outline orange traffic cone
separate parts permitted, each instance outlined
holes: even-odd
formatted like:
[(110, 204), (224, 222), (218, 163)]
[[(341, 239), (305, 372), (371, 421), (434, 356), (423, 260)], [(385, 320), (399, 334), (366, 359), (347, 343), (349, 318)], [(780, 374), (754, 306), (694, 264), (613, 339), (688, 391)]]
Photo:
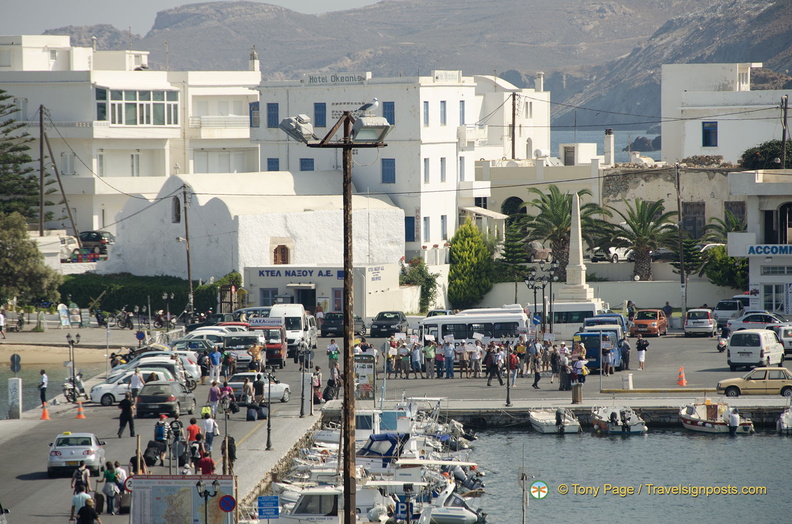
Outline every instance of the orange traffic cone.
[(685, 378), (684, 367), (680, 367), (679, 369), (678, 378), (678, 385), (683, 387), (687, 385), (687, 382)]
[(78, 401), (78, 406), (77, 415), (74, 419), (86, 419), (82, 406), (81, 401)]
[(42, 414), (40, 420), (51, 420), (49, 416), (47, 408), (45, 404), (43, 407), (42, 405)]

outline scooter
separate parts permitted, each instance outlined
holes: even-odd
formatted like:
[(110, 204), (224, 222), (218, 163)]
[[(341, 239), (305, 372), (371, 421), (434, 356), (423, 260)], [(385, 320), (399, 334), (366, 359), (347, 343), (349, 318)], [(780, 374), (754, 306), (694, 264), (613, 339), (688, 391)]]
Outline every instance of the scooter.
[(174, 318), (167, 318), (168, 315), (162, 310), (158, 310), (155, 315), (153, 320), (153, 324), (155, 328), (160, 328), (175, 329), (176, 325), (176, 322)]
[(728, 339), (724, 338), (720, 338), (718, 339), (717, 348), (718, 352), (724, 352), (727, 347), (728, 343)]
[(88, 400), (88, 396), (85, 390), (82, 378), (82, 373), (78, 372), (75, 376), (74, 385), (72, 382), (72, 377), (68, 377), (63, 385), (63, 393), (69, 403), (70, 402), (75, 403), (81, 396)]
[(100, 310), (97, 309), (95, 312), (95, 317), (97, 321), (98, 326), (101, 327), (106, 327), (108, 326), (106, 314)]

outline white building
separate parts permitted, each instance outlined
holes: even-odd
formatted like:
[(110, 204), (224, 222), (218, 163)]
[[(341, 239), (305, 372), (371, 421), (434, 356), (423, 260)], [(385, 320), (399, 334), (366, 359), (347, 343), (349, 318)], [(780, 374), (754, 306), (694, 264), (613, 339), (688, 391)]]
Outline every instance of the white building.
[[(218, 278), (235, 269), (244, 275), (256, 274), (257, 288), (271, 290), (280, 286), (261, 284), (258, 273), (249, 273), (248, 268), (311, 266), (324, 271), (343, 266), (342, 198), (337, 189), (341, 187), (341, 173), (334, 172), (293, 173), (239, 173), (229, 177), (227, 174), (194, 174), (169, 177), (153, 201), (131, 198), (120, 214), (116, 244), (108, 260), (97, 264), (99, 273), (131, 272), (138, 275), (172, 275), (187, 278), (187, 258), (184, 240), (190, 236), (190, 263), (194, 280)], [(389, 265), (396, 268), (405, 249), (401, 230), (405, 215), (386, 196), (353, 195), (353, 258), (356, 266)], [(269, 305), (273, 296), (250, 296), (253, 305)], [(184, 194), (188, 202), (187, 216), (184, 212)], [(396, 270), (396, 287), (398, 287), (398, 269)]]
[(751, 69), (761, 67), (762, 63), (737, 63), (732, 64), (666, 64), (662, 66), (661, 95), (661, 106), (662, 160), (671, 163), (696, 155), (721, 155), (725, 162), (736, 163), (745, 150), (770, 140), (781, 140), (782, 123), (781, 96), (792, 94), (792, 90), (769, 90), (751, 91)]
[(316, 136), (323, 137), (345, 111), (353, 111), (376, 97), (380, 104), (373, 114), (385, 117), (393, 126), (383, 149), (359, 149), (354, 155), (353, 180), (360, 193), (385, 194), (404, 211), (404, 240), (407, 259), (421, 255), (430, 265), (447, 263), (447, 244), (464, 216), (474, 215), (484, 227), (502, 226), (505, 216), (488, 208), (489, 182), (476, 180), (474, 175), (475, 161), (482, 159), (533, 158), (536, 150), (548, 151), (550, 144), (550, 93), (543, 90), (541, 73), (535, 89), (519, 89), (504, 80), (490, 76), (463, 76), (461, 71), (433, 71), (431, 76), (376, 78), (369, 73), (327, 73), (308, 74), (298, 81), (263, 82), (260, 86), (260, 126), (251, 129), (251, 138), (261, 144), (261, 169), (300, 171), (341, 169), (341, 151), (307, 147), (288, 138), (277, 126), (286, 117), (306, 114), (311, 118)]
[[(44, 126), (79, 230), (107, 229), (115, 233), (115, 215), (125, 204), (130, 194), (151, 198), (158, 194), (167, 177), (180, 173), (258, 172), (258, 146), (250, 142), (249, 106), (258, 100), (258, 92), (252, 88), (260, 83), (258, 60), (252, 51), (249, 71), (148, 71), (148, 51), (103, 51), (92, 48), (71, 46), (69, 36), (24, 36), (0, 36), (0, 88), (12, 95), (18, 111), (13, 118), (28, 125), (28, 132), (39, 141), (39, 106), (45, 109)], [(71, 229), (67, 222), (58, 220), (48, 226)], [(52, 210), (59, 219), (66, 212), (61, 205)], [(30, 150), (38, 152), (36, 141)]]

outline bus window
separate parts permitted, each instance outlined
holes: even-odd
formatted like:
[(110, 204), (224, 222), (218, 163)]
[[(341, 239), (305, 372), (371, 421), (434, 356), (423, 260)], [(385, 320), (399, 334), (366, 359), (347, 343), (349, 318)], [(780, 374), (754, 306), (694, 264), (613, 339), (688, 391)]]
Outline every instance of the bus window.
[(430, 325), (423, 325), (423, 340), (426, 340), (426, 336), (429, 335), (433, 336), (435, 341), (441, 340), (438, 336), (438, 327), (435, 323)]
[(455, 324), (447, 324), (442, 326), (442, 335), (443, 339), (446, 335), (453, 335), (455, 340), (462, 340), (467, 339), (468, 325), (463, 323), (459, 323)]
[(493, 323), (470, 323), (468, 333), (465, 338), (472, 338), (474, 333), (479, 333), (485, 336), (489, 337), (493, 336)]
[(517, 336), (519, 327), (519, 322), (497, 322), (493, 324), (494, 328), (494, 332), (493, 336), (496, 338), (507, 337), (513, 337)]
[(569, 323), (570, 324), (582, 324), (585, 319), (594, 316), (594, 312), (590, 311), (555, 311), (553, 315), (554, 319), (554, 323), (559, 324)]

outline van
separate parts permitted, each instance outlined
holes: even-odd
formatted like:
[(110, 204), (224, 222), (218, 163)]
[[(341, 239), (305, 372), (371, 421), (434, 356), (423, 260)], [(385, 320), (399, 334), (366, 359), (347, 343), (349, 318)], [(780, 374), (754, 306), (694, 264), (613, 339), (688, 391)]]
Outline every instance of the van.
[(742, 306), (742, 308), (747, 310), (747, 309), (751, 308), (751, 295), (747, 294), (737, 294), (739, 295), (733, 295), (732, 300), (737, 300), (741, 302)]
[(718, 327), (721, 328), (727, 325), (728, 320), (738, 318), (743, 315), (744, 307), (742, 301), (734, 299), (725, 299), (718, 302), (713, 312)]
[(264, 345), (264, 340), (259, 332), (236, 332), (234, 333), (227, 333), (223, 338), (223, 346), (225, 350), (233, 352), (236, 356), (238, 363), (243, 364), (245, 368), (252, 358), (248, 352), (251, 347), (258, 345)]
[(735, 371), (739, 367), (749, 368), (776, 365), (780, 367), (784, 360), (784, 348), (775, 331), (766, 329), (746, 329), (734, 333), (730, 336), (727, 349), (727, 361), (731, 371)]
[(307, 312), (302, 304), (275, 304), (271, 309), (269, 313), (269, 317), (274, 318), (281, 318), (286, 332), (288, 351), (288, 355), (296, 360), (301, 351), (317, 348), (317, 331), (315, 318)]
[(624, 338), (624, 332), (621, 326), (617, 324), (599, 324), (597, 325), (588, 325), (584, 327), (583, 332), (589, 333), (590, 332), (596, 333), (599, 332), (605, 332), (616, 333), (618, 342)]
[(584, 330), (586, 326), (605, 325), (611, 325), (616, 324), (620, 326), (623, 332), (628, 332), (628, 323), (625, 316), (617, 313), (602, 313), (591, 317), (585, 318), (581, 330)]
[(620, 370), (624, 367), (619, 346), (619, 339), (616, 331), (604, 330), (597, 331), (587, 331), (575, 333), (572, 338), (573, 342), (583, 343), (586, 350), (587, 367), (599, 370), (601, 367), (600, 354), (601, 356), (601, 347), (611, 349), (611, 364), (614, 369)]
[(777, 335), (784, 347), (785, 356), (792, 354), (792, 325), (787, 324), (774, 326), (767, 328), (774, 331)]

